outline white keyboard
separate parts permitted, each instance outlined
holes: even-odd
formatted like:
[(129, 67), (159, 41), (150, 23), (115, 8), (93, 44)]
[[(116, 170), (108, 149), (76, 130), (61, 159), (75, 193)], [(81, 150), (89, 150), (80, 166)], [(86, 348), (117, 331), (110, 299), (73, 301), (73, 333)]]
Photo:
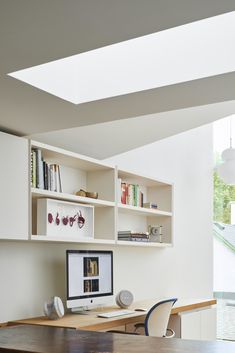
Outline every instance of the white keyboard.
[(114, 311), (103, 313), (101, 313), (96, 316), (100, 317), (105, 318), (110, 318), (120, 316), (131, 314), (135, 313), (135, 311), (131, 310), (116, 310), (118, 311)]

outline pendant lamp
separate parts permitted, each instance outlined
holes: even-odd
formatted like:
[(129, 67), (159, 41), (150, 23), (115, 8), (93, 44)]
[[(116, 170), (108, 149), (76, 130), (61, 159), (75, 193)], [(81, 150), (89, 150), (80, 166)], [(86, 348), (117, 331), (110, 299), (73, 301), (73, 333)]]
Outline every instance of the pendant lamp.
[(223, 161), (224, 162), (217, 167), (217, 172), (219, 176), (226, 184), (231, 185), (235, 185), (235, 148), (232, 147), (232, 125), (231, 127), (232, 121), (232, 117), (230, 117), (230, 147), (224, 150), (221, 155)]

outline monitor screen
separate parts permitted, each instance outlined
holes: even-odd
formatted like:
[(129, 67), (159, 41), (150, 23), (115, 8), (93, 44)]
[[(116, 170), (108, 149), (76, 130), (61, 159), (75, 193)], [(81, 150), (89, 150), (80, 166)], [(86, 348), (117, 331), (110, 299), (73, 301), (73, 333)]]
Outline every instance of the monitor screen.
[(73, 308), (85, 306), (102, 304), (106, 302), (105, 298), (113, 295), (113, 256), (112, 251), (95, 251), (73, 250), (67, 250), (66, 254), (67, 274), (67, 308)]

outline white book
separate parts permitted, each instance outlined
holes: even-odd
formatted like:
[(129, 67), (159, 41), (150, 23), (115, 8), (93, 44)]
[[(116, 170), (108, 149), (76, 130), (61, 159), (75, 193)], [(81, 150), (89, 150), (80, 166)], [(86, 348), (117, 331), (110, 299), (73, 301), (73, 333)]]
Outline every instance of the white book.
[(122, 189), (121, 185), (122, 181), (121, 178), (118, 178), (117, 183), (117, 195), (118, 203), (121, 203)]

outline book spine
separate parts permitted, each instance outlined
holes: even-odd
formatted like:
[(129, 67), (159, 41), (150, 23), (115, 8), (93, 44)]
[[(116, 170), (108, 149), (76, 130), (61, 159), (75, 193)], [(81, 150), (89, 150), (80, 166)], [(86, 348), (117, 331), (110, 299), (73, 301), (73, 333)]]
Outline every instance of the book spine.
[(47, 188), (46, 183), (47, 185), (46, 174), (46, 163), (47, 162), (43, 161), (43, 173), (44, 187), (45, 191)]
[(52, 165), (54, 164), (50, 165), (50, 191), (55, 191), (55, 178), (54, 165)]
[(54, 164), (54, 168), (55, 182), (55, 186), (54, 191), (57, 192), (59, 191), (59, 184), (58, 169), (58, 165), (56, 164)]
[(42, 154), (41, 150), (39, 149), (37, 149), (35, 150), (36, 154), (36, 187), (40, 189), (44, 189), (43, 167)]
[(127, 201), (128, 205), (130, 205), (134, 206), (134, 186), (133, 184), (129, 184), (128, 187), (128, 194), (127, 198), (128, 202)]
[(139, 185), (137, 185), (139, 184), (135, 185), (135, 206), (138, 206), (136, 207), (140, 206), (139, 195)]
[(117, 183), (117, 199), (118, 203), (122, 203), (122, 182), (121, 178), (118, 178)]
[(47, 165), (48, 179), (48, 190), (51, 191), (51, 170), (50, 165)]
[(62, 187), (61, 176), (61, 172), (59, 164), (58, 167), (58, 176), (59, 188), (59, 192), (62, 192)]
[(33, 187), (33, 150), (31, 150), (30, 161), (30, 177), (31, 187)]
[(126, 196), (127, 192), (127, 184), (125, 183), (121, 183), (121, 202), (122, 204), (126, 204), (127, 202), (127, 196), (126, 198), (127, 194)]
[(139, 207), (143, 207), (144, 204), (143, 199), (143, 192), (141, 192), (140, 195), (140, 204), (141, 206)]

